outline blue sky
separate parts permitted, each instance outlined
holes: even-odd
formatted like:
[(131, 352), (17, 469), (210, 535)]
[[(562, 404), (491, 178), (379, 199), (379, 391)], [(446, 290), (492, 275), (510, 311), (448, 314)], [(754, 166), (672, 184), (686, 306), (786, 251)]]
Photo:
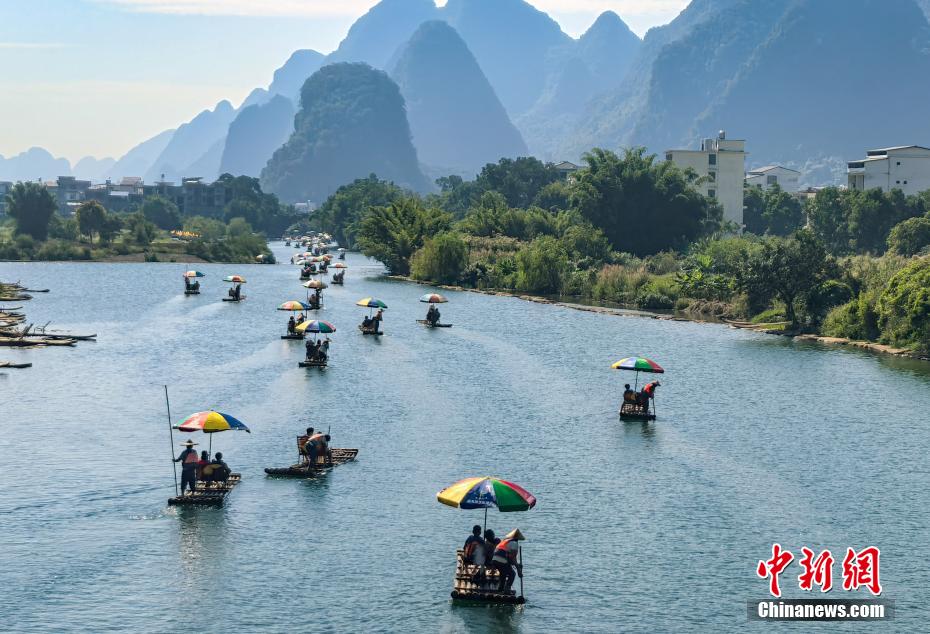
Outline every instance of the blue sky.
[[(85, 155), (118, 157), (135, 144), (184, 121), (225, 98), (238, 105), (253, 88), (269, 84), (272, 72), (295, 50), (308, 47), (327, 53), (336, 47), (353, 21), (377, 0), (0, 0), (0, 154), (8, 157), (36, 145), (74, 162)], [(604, 10), (613, 9), (641, 36), (650, 27), (670, 21), (689, 0), (528, 0), (554, 17), (569, 34), (577, 36)]]

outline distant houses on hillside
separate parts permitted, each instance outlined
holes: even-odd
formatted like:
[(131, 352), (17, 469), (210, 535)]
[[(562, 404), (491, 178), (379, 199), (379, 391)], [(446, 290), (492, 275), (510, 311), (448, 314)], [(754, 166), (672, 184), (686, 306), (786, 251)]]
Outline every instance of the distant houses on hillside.
[(725, 131), (720, 131), (717, 137), (704, 139), (699, 150), (680, 149), (666, 151), (666, 159), (682, 169), (691, 169), (701, 178), (696, 185), (697, 189), (710, 198), (718, 200), (723, 210), (723, 219), (743, 226), (743, 195), (745, 175), (745, 140), (727, 139)]
[(930, 189), (930, 148), (914, 145), (909, 146), (899, 146), (867, 151), (865, 159), (849, 162), (847, 167), (848, 187), (852, 190), (864, 190), (878, 188), (886, 192), (897, 189), (908, 195), (919, 193)]

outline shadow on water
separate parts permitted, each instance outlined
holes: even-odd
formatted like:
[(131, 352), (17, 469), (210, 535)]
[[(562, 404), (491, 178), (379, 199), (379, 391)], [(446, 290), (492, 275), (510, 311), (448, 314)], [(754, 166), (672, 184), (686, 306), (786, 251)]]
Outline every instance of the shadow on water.
[(192, 592), (202, 588), (204, 579), (219, 578), (225, 549), (226, 533), (228, 529), (226, 508), (200, 508), (183, 506), (177, 508), (179, 565), (183, 575), (183, 582)]
[(459, 622), (455, 631), (480, 632), (485, 632), (497, 634), (505, 634), (520, 632), (523, 613), (526, 606), (508, 606), (502, 605), (480, 606), (473, 606), (457, 605), (450, 602), (453, 614)]

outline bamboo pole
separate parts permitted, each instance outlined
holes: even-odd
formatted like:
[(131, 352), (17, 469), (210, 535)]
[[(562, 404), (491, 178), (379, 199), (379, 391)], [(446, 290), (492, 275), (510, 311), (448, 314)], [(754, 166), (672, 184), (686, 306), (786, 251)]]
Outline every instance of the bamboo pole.
[(178, 489), (177, 468), (174, 444), (173, 439), (173, 431), (170, 412), (170, 403), (168, 395), (168, 388), (166, 384), (163, 389), (165, 389), (166, 405), (168, 420), (169, 434), (171, 447), (173, 471), (174, 471), (174, 482), (177, 497), (179, 494)]

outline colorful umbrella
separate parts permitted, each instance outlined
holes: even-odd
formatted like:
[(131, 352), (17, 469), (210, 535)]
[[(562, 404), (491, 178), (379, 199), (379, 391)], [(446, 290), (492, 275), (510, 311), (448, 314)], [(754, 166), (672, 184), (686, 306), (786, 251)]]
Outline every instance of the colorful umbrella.
[(320, 280), (311, 280), (303, 284), (304, 287), (310, 289), (318, 289), (320, 290), (328, 288), (328, 285)]
[(629, 357), (620, 360), (612, 365), (612, 369), (636, 371), (636, 372), (659, 373), (664, 373), (664, 369), (654, 361), (650, 359), (642, 357)]
[(356, 305), (364, 307), (386, 309), (388, 308), (386, 304), (382, 301), (371, 297), (367, 297), (360, 300), (356, 303)]
[(299, 312), (310, 310), (311, 307), (307, 304), (303, 302), (296, 300), (292, 300), (284, 303), (276, 309), (280, 311)]
[(245, 284), (247, 280), (241, 276), (235, 275), (225, 277), (223, 281), (228, 283)]
[(431, 293), (433, 294), (427, 294), (420, 297), (419, 301), (425, 303), (429, 303), (433, 304), (440, 303), (447, 303), (448, 301), (445, 297), (439, 294)]
[(346, 269), (349, 267), (348, 266), (340, 262), (335, 264), (334, 265), (333, 263), (332, 268), (337, 269)]
[(199, 431), (209, 434), (232, 430), (251, 432), (246, 425), (232, 416), (211, 410), (206, 412), (200, 412), (190, 415), (174, 428), (184, 432), (194, 432)]
[(439, 502), (456, 508), (469, 509), (497, 507), (499, 511), (504, 512), (526, 511), (534, 507), (536, 503), (536, 498), (523, 488), (513, 483), (493, 477), (474, 477), (459, 481), (436, 494)]
[(199, 278), (206, 277), (204, 273), (199, 271), (195, 271), (191, 270), (193, 271), (188, 271), (183, 274), (183, 278)]
[(326, 321), (310, 320), (312, 321), (307, 321), (297, 326), (296, 330), (300, 332), (306, 332), (322, 334), (332, 334), (336, 332), (336, 327), (332, 324)]

